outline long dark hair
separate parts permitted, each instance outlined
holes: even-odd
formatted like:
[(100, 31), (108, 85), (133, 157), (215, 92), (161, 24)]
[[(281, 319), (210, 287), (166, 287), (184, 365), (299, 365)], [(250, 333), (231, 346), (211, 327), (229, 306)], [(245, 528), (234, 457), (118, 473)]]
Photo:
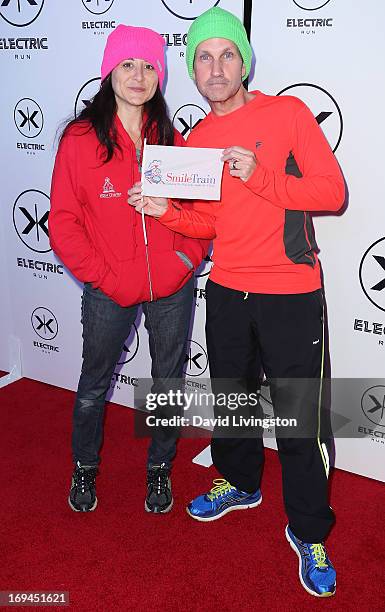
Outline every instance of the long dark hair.
[[(103, 163), (110, 161), (116, 149), (120, 149), (117, 139), (117, 133), (114, 123), (114, 118), (117, 110), (117, 106), (111, 82), (111, 73), (102, 82), (99, 90), (88, 105), (84, 107), (80, 114), (66, 124), (60, 136), (60, 141), (73, 125), (84, 124), (86, 132), (94, 128), (100, 145), (103, 149)], [(146, 121), (142, 128), (142, 134), (149, 144), (174, 145), (174, 130), (169, 116), (167, 104), (158, 85), (154, 96), (144, 104), (144, 112), (146, 116)]]

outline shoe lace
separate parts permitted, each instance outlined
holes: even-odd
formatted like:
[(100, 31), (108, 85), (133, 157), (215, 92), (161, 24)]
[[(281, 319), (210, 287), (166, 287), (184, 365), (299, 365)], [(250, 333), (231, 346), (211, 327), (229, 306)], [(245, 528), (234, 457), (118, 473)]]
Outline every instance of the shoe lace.
[(148, 484), (152, 486), (155, 490), (156, 494), (160, 495), (160, 494), (164, 493), (167, 488), (168, 484), (169, 471), (165, 466), (165, 464), (161, 464), (159, 467), (153, 468), (149, 470), (148, 475)]
[(81, 467), (76, 470), (74, 477), (77, 489), (80, 489), (82, 494), (89, 490), (95, 483), (95, 479), (97, 471), (96, 469), (85, 469)]
[(322, 543), (318, 543), (316, 544), (311, 544), (310, 547), (311, 552), (312, 556), (316, 563), (316, 567), (319, 568), (328, 568), (328, 564), (324, 561), (326, 561), (326, 553), (325, 548)]
[(212, 501), (217, 498), (227, 493), (235, 488), (228, 481), (224, 479), (213, 479), (214, 488), (213, 486), (207, 496), (210, 501)]

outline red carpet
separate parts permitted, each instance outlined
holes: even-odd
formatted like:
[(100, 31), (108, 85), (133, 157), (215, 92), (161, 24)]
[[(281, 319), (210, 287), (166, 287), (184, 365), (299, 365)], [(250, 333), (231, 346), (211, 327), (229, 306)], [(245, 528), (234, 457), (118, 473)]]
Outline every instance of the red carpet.
[(110, 404), (107, 416), (101, 473), (98, 479), (99, 506), (93, 514), (78, 514), (71, 511), (66, 501), (72, 466), (69, 448), (73, 393), (24, 379), (0, 390), (0, 418), (2, 437), (1, 559), (0, 590), (70, 591), (70, 609), (82, 611), (179, 610), (190, 612), (222, 610), (363, 610), (379, 611), (385, 609), (384, 575), (385, 551), (382, 538), (385, 501), (385, 486), (381, 483), (336, 470), (332, 482), (332, 505), (337, 514), (337, 523), (328, 541), (328, 547), (338, 572), (338, 589), (335, 598), (320, 600), (309, 595), (300, 586), (297, 576), (297, 559), (284, 538), (285, 518), (282, 505), (279, 463), (276, 452), (268, 450), (263, 485), (264, 501), (259, 508), (231, 513), (221, 520), (207, 524), (196, 523), (186, 515), (183, 505), (194, 496), (206, 490), (216, 471), (191, 464), (191, 458), (205, 446), (205, 440), (182, 440), (173, 472), (174, 508), (168, 516), (147, 515), (144, 510), (146, 440), (134, 440), (132, 410)]

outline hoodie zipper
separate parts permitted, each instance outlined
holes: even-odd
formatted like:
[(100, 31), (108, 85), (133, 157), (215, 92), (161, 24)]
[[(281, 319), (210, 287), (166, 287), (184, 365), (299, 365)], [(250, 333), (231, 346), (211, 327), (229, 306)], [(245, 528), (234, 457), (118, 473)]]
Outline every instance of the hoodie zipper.
[[(144, 235), (145, 247), (146, 259), (148, 276), (150, 293), (150, 301), (153, 301), (154, 298), (153, 295), (152, 283), (150, 266), (149, 257), (148, 246), (147, 231)], [(143, 216), (142, 218), (143, 220), (143, 224), (144, 230), (145, 232), (146, 223), (144, 214), (142, 212)]]
[[(152, 284), (151, 271), (150, 266), (148, 246), (148, 242), (146, 226), (146, 222), (144, 213), (141, 213), (142, 218), (143, 232), (144, 239), (147, 270), (149, 283), (150, 297), (150, 301), (154, 300)], [(136, 153), (136, 157), (140, 175), (142, 170), (141, 159), (141, 149), (135, 149)]]

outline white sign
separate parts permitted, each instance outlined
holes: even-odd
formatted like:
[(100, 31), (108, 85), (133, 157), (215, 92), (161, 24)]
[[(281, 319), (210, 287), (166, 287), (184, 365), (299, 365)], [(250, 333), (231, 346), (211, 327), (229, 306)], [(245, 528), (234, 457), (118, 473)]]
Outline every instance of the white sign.
[(221, 158), (223, 149), (167, 146), (153, 145), (145, 145), (143, 154), (142, 177), (143, 196), (174, 197), (188, 199), (220, 200), (221, 184), (223, 165)]

